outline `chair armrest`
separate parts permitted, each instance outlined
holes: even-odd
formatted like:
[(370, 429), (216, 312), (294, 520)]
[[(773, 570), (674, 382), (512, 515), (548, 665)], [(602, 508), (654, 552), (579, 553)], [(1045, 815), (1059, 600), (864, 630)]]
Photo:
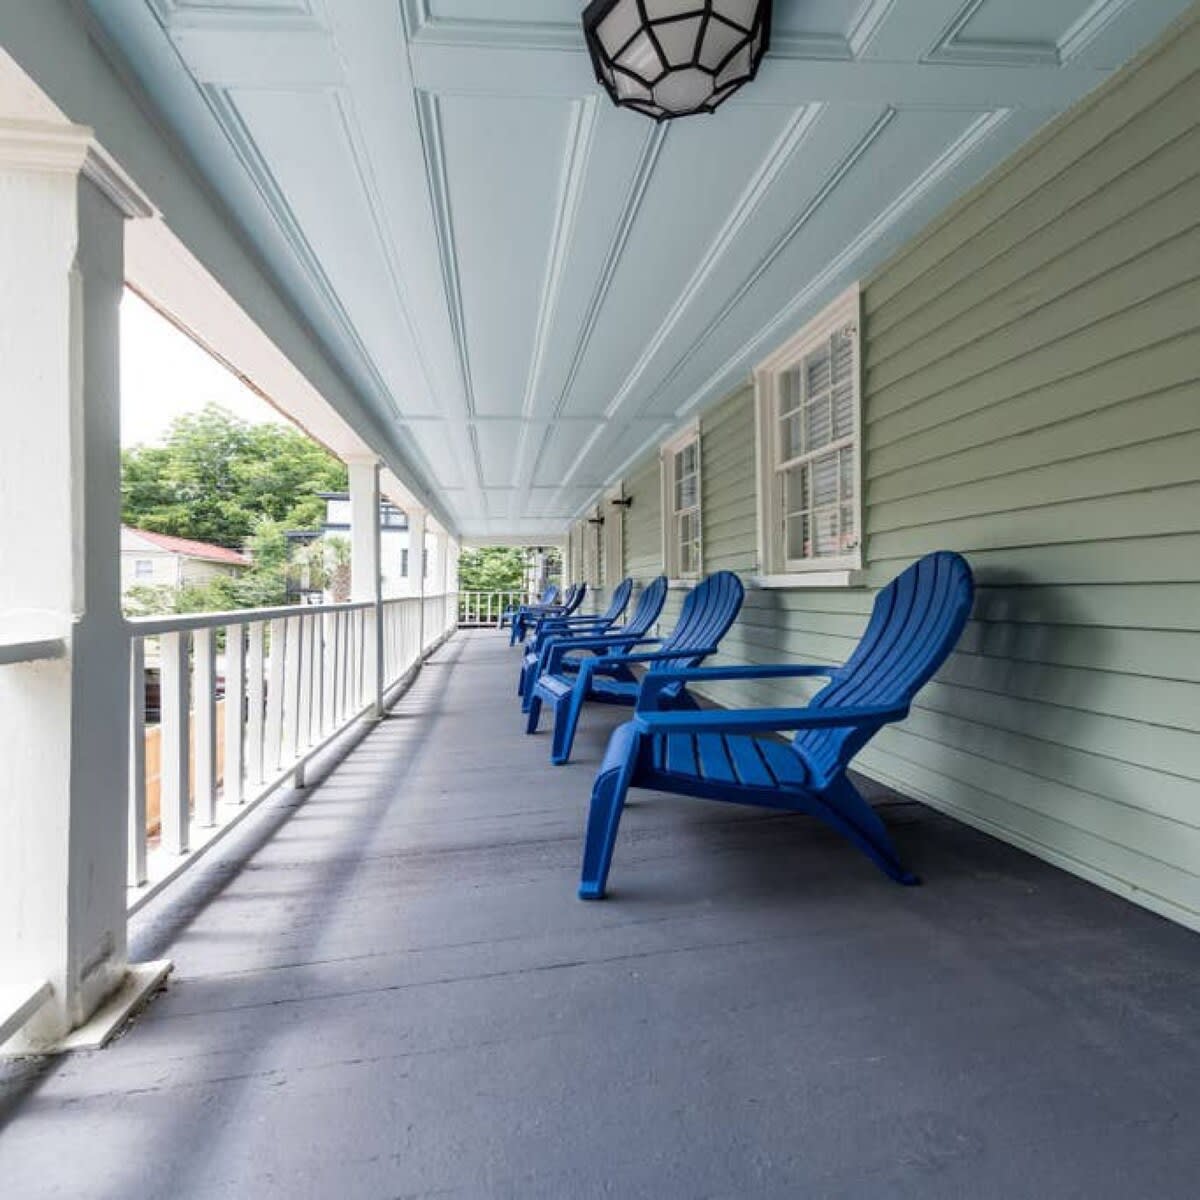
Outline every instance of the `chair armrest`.
[(904, 705), (813, 708), (785, 708), (729, 711), (719, 710), (635, 713), (634, 722), (641, 732), (650, 734), (689, 733), (751, 733), (881, 724), (904, 719), (908, 715), (909, 707)]
[[(642, 644), (657, 644), (662, 640), (657, 638), (639, 638), (635, 635), (609, 634), (591, 637), (581, 637), (553, 635), (547, 642), (542, 652), (544, 661), (539, 664), (539, 674), (554, 672), (569, 652), (577, 650), (589, 650), (593, 651), (610, 650)], [(614, 662), (629, 662), (629, 655), (622, 654), (617, 656), (610, 656)]]
[(652, 663), (658, 661), (669, 661), (694, 657), (705, 657), (719, 652), (717, 647), (704, 647), (684, 650), (634, 653), (600, 657), (589, 664), (595, 669), (597, 665), (639, 663)]
[(788, 677), (823, 677), (832, 678), (840, 671), (840, 667), (817, 664), (780, 665), (759, 666), (747, 665), (657, 671), (645, 680), (637, 704), (637, 711), (655, 711), (657, 695), (667, 687), (678, 682), (781, 678)]

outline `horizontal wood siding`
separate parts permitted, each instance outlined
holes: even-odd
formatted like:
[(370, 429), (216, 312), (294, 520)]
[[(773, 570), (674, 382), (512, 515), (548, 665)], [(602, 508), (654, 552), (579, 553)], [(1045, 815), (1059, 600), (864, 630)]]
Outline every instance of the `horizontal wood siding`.
[[(1161, 45), (1035, 139), (867, 282), (864, 292), (865, 587), (841, 591), (751, 591), (725, 657), (750, 662), (844, 660), (863, 628), (875, 590), (920, 554), (947, 547), (968, 555), (980, 585), (975, 614), (959, 648), (903, 724), (879, 736), (857, 761), (863, 771), (1179, 920), (1200, 928), (1200, 70), (1200, 26), (1195, 15)], [(743, 388), (705, 415), (702, 425), (705, 566), (753, 572), (756, 529), (752, 392)], [(627, 532), (630, 570), (657, 569), (658, 551), (635, 506)], [(719, 693), (723, 703), (796, 701), (803, 690), (760, 687)]]
[(917, 555), (945, 545), (968, 553), (981, 586), (974, 620), (958, 651), (906, 723), (877, 740), (860, 759), (869, 772), (1191, 924), (1200, 923), (1200, 382), (1200, 24), (1193, 23), (1034, 142), (883, 270), (865, 291), (866, 529), (871, 582), (876, 585)]

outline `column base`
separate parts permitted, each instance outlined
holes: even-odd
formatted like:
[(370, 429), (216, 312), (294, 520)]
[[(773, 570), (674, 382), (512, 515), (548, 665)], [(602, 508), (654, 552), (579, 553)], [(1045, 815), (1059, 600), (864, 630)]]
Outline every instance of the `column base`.
[(75, 1051), (100, 1049), (107, 1045), (127, 1021), (146, 1005), (171, 971), (173, 964), (169, 959), (131, 965), (123, 983), (84, 1024), (57, 1041), (45, 1043), (32, 1042), (19, 1033), (0, 1049), (0, 1059), (64, 1053)]

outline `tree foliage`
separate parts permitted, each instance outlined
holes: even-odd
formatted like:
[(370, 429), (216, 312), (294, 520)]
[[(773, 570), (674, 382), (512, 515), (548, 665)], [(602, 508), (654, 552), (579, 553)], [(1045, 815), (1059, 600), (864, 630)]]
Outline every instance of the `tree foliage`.
[(316, 529), (322, 524), (325, 506), (317, 493), (343, 490), (348, 486), (345, 465), (298, 430), (276, 425), (250, 425), (212, 403), (199, 413), (181, 416), (172, 423), (164, 446), (136, 446), (122, 454), (122, 520), (128, 525), (160, 533), (191, 538), (233, 548), (241, 548), (265, 520), (276, 524), (280, 531)]
[(484, 547), (476, 549), (463, 549), (459, 562), (459, 587), (464, 590), (490, 591), (495, 590), (517, 590), (523, 587), (526, 561), (526, 553), (523, 549), (508, 547)]

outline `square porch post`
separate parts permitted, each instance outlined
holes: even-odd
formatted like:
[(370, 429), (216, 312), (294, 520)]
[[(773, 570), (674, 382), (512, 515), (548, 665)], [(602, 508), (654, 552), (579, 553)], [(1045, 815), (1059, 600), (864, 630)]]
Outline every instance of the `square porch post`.
[[(130, 715), (129, 638), (120, 609), (119, 309), (124, 279), (124, 220), (152, 212), (135, 187), (95, 146), (88, 129), (64, 123), (0, 121), (0, 255), (5, 280), (0, 292), (0, 352), (3, 425), (0, 450), (0, 638), (12, 651), (0, 672), (0, 715), (5, 733), (0, 765), (0, 994), (19, 994), (33, 983), (49, 984), (49, 995), (4, 1047), (10, 1053), (102, 1044), (144, 992), (158, 984), (169, 963), (130, 970), (126, 931), (127, 827)], [(21, 658), (22, 637), (53, 648)]]
[(348, 467), (351, 517), (351, 597), (354, 602), (367, 602), (373, 606), (369, 612), (366, 651), (366, 690), (371, 703), (372, 716), (377, 720), (383, 715), (384, 639), (382, 596), (380, 507), (380, 470), (378, 460), (350, 460)]
[(424, 600), (426, 585), (424, 570), (425, 558), (424, 548), (427, 523), (427, 510), (415, 506), (408, 510), (409, 530), (409, 594), (417, 599), (417, 660), (423, 657), (425, 641)]

